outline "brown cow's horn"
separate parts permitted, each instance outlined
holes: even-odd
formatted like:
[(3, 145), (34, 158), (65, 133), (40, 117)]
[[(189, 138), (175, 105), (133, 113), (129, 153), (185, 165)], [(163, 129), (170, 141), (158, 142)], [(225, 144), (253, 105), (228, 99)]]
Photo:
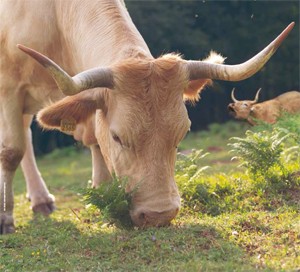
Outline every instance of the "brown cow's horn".
[(231, 93), (231, 97), (234, 103), (240, 102), (235, 98), (234, 93), (235, 88), (233, 88)]
[(41, 64), (50, 74), (53, 78), (57, 84), (60, 90), (66, 95), (74, 95), (82, 91), (93, 88), (102, 87), (113, 88), (113, 77), (111, 69), (107, 68), (96, 68), (88, 70), (78, 74), (73, 77), (69, 76), (63, 69), (54, 62), (42, 54), (34, 50), (19, 44), (18, 43), (17, 47), (29, 55)]
[(220, 80), (233, 81), (239, 81), (248, 78), (260, 70), (275, 52), (280, 45), (283, 41), (288, 35), (294, 26), (295, 22), (292, 22), (279, 36), (264, 49), (252, 58), (246, 62), (236, 65), (230, 65), (216, 64), (199, 61), (187, 61), (187, 67), (189, 74), (190, 80), (195, 80), (203, 78), (207, 78)]
[(258, 102), (259, 96), (261, 89), (262, 88), (259, 88), (256, 94), (255, 98), (252, 102), (253, 104)]

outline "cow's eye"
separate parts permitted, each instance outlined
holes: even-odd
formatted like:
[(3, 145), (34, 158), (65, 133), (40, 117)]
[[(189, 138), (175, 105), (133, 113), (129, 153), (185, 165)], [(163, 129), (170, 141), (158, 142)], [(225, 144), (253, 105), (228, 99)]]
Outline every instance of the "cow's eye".
[(112, 136), (113, 140), (121, 145), (122, 145), (122, 143), (118, 135), (114, 133), (112, 133)]

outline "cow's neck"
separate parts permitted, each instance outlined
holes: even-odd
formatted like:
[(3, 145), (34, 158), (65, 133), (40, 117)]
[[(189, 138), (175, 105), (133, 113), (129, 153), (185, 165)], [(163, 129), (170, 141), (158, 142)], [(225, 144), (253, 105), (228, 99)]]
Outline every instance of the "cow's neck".
[[(71, 67), (75, 67), (73, 72), (77, 72), (99, 66), (107, 66), (121, 60), (129, 57), (148, 58), (153, 58), (145, 42), (133, 23), (127, 11), (122, 2), (116, 1), (109, 1), (103, 0), (101, 4), (97, 1), (72, 1), (72, 6), (69, 1), (59, 1), (57, 5), (57, 13), (59, 28), (62, 32), (64, 41), (62, 42), (66, 51), (64, 55), (69, 59), (65, 62), (70, 62)], [(101, 5), (101, 9), (97, 6)]]
[(251, 117), (248, 117), (247, 120), (250, 125), (253, 126), (255, 125), (255, 123)]

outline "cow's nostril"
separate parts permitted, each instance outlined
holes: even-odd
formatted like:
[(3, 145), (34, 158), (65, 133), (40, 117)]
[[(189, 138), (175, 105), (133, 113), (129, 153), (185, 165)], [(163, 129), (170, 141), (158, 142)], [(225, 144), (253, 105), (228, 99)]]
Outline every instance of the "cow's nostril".
[(229, 109), (227, 110), (234, 111), (233, 106), (232, 105), (228, 105), (227, 109), (228, 108)]

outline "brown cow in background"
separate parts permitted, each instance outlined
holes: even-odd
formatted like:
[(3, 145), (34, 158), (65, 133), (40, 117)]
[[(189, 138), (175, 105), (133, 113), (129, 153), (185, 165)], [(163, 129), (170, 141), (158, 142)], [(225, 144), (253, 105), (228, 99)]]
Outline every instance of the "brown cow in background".
[(230, 103), (228, 106), (229, 113), (236, 119), (246, 120), (252, 125), (256, 125), (255, 119), (261, 120), (261, 121), (272, 124), (276, 122), (282, 111), (289, 113), (296, 113), (300, 112), (300, 91), (290, 91), (285, 93), (278, 96), (273, 99), (258, 103), (259, 94), (261, 90), (261, 87), (257, 92), (254, 100), (244, 100), (240, 101), (235, 98), (234, 93), (234, 88), (232, 91), (231, 96), (234, 103)]

